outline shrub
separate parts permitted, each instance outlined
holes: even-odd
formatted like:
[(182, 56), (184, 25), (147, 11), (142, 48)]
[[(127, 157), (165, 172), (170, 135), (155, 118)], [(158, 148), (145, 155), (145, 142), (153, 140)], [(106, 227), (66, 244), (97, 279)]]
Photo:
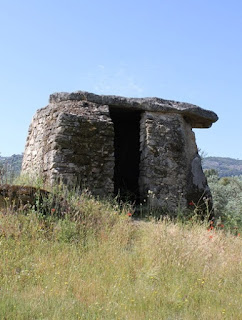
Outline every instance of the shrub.
[(213, 199), (213, 204), (215, 212), (215, 215), (218, 219), (218, 224), (222, 224), (231, 230), (235, 230), (235, 231), (242, 228), (242, 177), (233, 177), (219, 178), (216, 174), (208, 177), (208, 183), (212, 193)]

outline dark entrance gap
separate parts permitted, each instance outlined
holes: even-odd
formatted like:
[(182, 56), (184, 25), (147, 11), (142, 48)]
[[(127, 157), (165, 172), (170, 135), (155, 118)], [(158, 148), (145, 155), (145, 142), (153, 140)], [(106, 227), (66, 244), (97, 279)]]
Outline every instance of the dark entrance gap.
[(138, 182), (139, 178), (140, 149), (140, 124), (141, 112), (136, 110), (129, 110), (112, 107), (110, 107), (110, 115), (114, 125), (114, 153), (115, 157), (114, 180), (114, 191), (115, 195), (119, 195), (122, 200), (133, 201), (139, 201), (139, 186)]

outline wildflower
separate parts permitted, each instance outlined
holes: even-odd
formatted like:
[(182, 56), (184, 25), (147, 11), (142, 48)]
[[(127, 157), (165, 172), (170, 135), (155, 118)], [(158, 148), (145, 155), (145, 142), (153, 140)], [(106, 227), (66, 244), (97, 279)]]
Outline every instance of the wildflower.
[(193, 201), (190, 201), (189, 204), (190, 206), (194, 205)]
[(54, 208), (51, 209), (51, 214), (55, 214), (54, 213), (56, 209)]
[(133, 214), (129, 212), (128, 211), (127, 216), (131, 217), (132, 215)]
[(208, 227), (208, 231), (215, 229), (214, 228), (213, 223), (215, 222), (211, 221), (210, 222), (210, 226)]

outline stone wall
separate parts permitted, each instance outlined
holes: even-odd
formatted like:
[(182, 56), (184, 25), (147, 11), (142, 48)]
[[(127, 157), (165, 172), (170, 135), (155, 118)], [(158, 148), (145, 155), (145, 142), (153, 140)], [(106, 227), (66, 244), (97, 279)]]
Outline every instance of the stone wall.
[(55, 138), (57, 151), (54, 158), (53, 171), (52, 173), (55, 180), (62, 180), (65, 184), (84, 187), (92, 190), (94, 194), (101, 195), (109, 194), (113, 192), (114, 153), (113, 141), (114, 137), (113, 126), (110, 118), (106, 117), (105, 120), (89, 117), (72, 115), (63, 113), (59, 116), (60, 126), (57, 134)]
[(151, 205), (158, 206), (167, 207), (174, 210), (178, 205), (186, 206), (188, 189), (188, 179), (192, 160), (197, 154), (197, 149), (194, 136), (191, 126), (185, 122), (182, 116), (178, 114), (167, 114), (147, 112), (143, 114), (141, 121), (141, 147), (140, 178), (140, 191), (144, 199), (147, 195)]
[(114, 154), (113, 139), (114, 138), (113, 125), (109, 113), (109, 106), (97, 106), (92, 103), (81, 102), (75, 103), (71, 103), (66, 103), (57, 107), (51, 104), (47, 107), (43, 109), (34, 117), (30, 126), (23, 161), (22, 172), (32, 175), (40, 175), (43, 179), (52, 183), (55, 181), (62, 181), (66, 184), (73, 185), (78, 185), (89, 188), (96, 194), (102, 195), (112, 193), (113, 189)]

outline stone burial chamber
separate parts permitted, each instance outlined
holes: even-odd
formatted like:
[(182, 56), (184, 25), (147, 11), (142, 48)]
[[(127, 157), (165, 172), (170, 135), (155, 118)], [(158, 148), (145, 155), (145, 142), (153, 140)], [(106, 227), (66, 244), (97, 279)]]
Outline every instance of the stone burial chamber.
[(65, 184), (89, 189), (94, 195), (105, 196), (118, 195), (123, 199), (128, 199), (138, 202), (148, 201), (152, 206), (163, 207), (173, 211), (179, 206), (184, 208), (193, 202), (197, 203), (211, 197), (207, 182), (201, 167), (201, 161), (197, 148), (192, 128), (209, 128), (218, 118), (215, 113), (191, 104), (155, 98), (127, 98), (118, 96), (98, 95), (82, 91), (70, 93), (55, 93), (50, 96), (49, 105), (37, 111), (30, 125), (23, 159), (22, 172), (33, 176), (40, 175), (47, 182), (51, 184), (61, 181)]

